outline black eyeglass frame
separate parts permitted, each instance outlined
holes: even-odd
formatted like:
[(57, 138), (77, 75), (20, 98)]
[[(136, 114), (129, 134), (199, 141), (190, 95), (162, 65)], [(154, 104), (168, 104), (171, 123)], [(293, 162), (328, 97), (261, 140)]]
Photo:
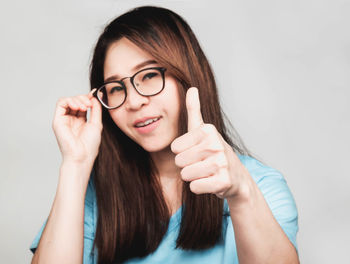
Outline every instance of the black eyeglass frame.
[[(121, 107), (124, 103), (127, 97), (127, 90), (125, 85), (124, 80), (130, 78), (130, 81), (132, 85), (137, 92), (140, 95), (148, 97), (156, 95), (163, 91), (163, 90), (165, 86), (165, 74), (166, 68), (162, 67), (148, 67), (150, 68), (145, 68), (138, 71), (133, 75), (130, 77), (125, 77), (119, 80), (111, 81), (105, 83), (96, 90), (93, 94), (104, 107), (109, 110), (115, 109)], [(134, 79), (137, 74), (144, 71), (149, 70), (153, 70), (151, 69), (157, 70), (161, 73), (163, 84), (162, 83), (162, 88), (157, 93), (149, 95), (145, 95), (140, 92), (136, 87), (134, 83)], [(105, 104), (98, 96), (98, 92), (104, 88), (108, 83), (117, 83), (121, 85), (125, 92), (125, 96), (123, 102), (119, 105), (115, 107), (110, 107)]]

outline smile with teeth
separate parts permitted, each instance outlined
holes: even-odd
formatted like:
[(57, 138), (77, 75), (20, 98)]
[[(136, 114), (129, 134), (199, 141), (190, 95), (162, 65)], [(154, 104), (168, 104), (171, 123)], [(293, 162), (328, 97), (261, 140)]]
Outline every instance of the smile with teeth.
[(144, 122), (137, 123), (135, 126), (138, 127), (143, 127), (148, 125), (160, 119), (160, 117), (156, 117), (158, 118), (149, 119)]

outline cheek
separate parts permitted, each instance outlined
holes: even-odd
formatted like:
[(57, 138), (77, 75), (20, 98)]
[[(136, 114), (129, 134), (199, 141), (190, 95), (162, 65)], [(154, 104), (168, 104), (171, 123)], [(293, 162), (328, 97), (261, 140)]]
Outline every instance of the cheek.
[(180, 108), (181, 102), (180, 104), (181, 97), (180, 93), (181, 93), (180, 89), (182, 89), (180, 87), (174, 79), (170, 79), (166, 85), (169, 87), (168, 92), (166, 96), (166, 104), (169, 109), (170, 106), (172, 114), (172, 115), (177, 117), (179, 116)]
[(179, 100), (174, 100), (173, 109), (174, 109), (173, 113), (174, 119), (175, 117), (176, 124), (178, 124), (180, 116), (180, 102), (178, 97), (177, 99)]
[(179, 88), (175, 86), (176, 88), (172, 90), (172, 91), (169, 95), (167, 102), (167, 107), (169, 110), (169, 118), (171, 119), (171, 123), (174, 129), (174, 133), (177, 135), (178, 135), (181, 129), (179, 131), (179, 126), (181, 126), (180, 121), (182, 119), (181, 116), (181, 110), (182, 106), (181, 101), (181, 96), (179, 93)]
[(109, 113), (112, 119), (117, 126), (125, 133), (126, 119), (122, 112), (115, 110), (110, 110)]

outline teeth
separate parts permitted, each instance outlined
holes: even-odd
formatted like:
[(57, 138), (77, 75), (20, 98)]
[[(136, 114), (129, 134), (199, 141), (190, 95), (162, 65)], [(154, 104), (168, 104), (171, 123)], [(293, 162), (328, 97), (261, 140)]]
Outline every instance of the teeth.
[(137, 127), (142, 127), (150, 124), (151, 123), (152, 123), (158, 120), (160, 118), (156, 118), (152, 119), (149, 119), (144, 122), (137, 123), (136, 126)]

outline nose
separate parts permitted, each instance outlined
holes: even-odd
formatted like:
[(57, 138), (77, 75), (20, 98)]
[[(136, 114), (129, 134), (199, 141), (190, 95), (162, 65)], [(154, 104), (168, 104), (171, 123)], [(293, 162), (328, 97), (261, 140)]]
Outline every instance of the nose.
[(124, 80), (124, 83), (127, 90), (127, 96), (125, 102), (124, 102), (126, 109), (131, 111), (140, 109), (143, 105), (147, 105), (149, 102), (149, 97), (141, 95), (138, 93), (132, 84), (129, 77), (129, 81)]

